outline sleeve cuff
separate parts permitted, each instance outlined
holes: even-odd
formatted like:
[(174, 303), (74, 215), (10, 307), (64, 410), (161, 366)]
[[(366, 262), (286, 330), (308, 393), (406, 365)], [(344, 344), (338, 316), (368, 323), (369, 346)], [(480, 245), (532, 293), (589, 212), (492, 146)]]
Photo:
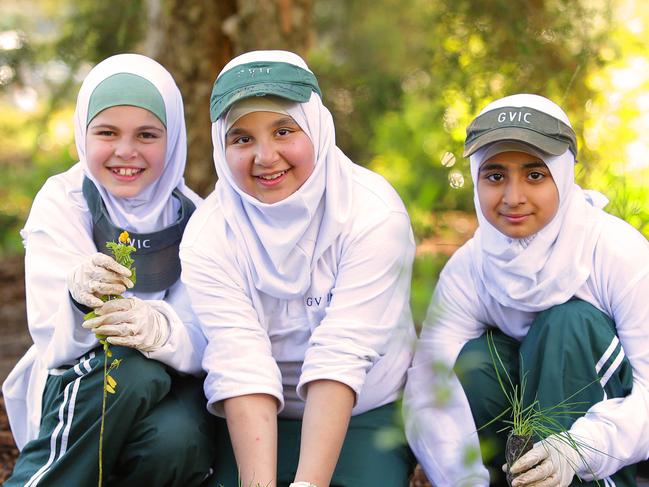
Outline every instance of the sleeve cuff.
[(68, 291), (69, 298), (77, 310), (84, 314), (84, 315), (89, 313), (94, 310), (93, 309), (76, 301)]
[(271, 387), (253, 387), (251, 388), (242, 388), (236, 391), (227, 392), (219, 394), (214, 394), (207, 399), (207, 408), (209, 412), (218, 417), (225, 418), (224, 401), (231, 398), (251, 394), (266, 394), (273, 397), (277, 400), (277, 414), (281, 413), (285, 405), (283, 395), (273, 388)]

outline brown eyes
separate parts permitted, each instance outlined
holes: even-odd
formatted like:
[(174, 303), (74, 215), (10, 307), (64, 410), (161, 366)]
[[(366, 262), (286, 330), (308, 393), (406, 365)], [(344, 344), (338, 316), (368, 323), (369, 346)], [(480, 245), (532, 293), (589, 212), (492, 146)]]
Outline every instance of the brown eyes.
[[(505, 178), (505, 174), (497, 172), (492, 173), (488, 173), (483, 176), (486, 180), (490, 181), (495, 183), (503, 181)], [(528, 179), (534, 182), (538, 182), (542, 180), (548, 176), (542, 172), (534, 171), (527, 174), (527, 179)]]

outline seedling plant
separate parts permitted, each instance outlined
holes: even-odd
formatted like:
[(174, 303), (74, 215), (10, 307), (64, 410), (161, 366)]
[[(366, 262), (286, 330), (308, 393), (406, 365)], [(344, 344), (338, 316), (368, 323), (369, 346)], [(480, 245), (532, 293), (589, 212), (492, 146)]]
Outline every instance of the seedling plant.
[[(99, 465), (98, 486), (102, 487), (103, 483), (103, 440), (105, 423), (107, 395), (116, 393), (117, 382), (110, 372), (117, 368), (121, 364), (121, 359), (113, 359), (109, 366), (108, 359), (113, 357), (110, 349), (110, 345), (105, 336), (97, 334), (97, 337), (104, 350), (102, 403), (98, 459)], [(106, 242), (106, 246), (111, 252), (115, 260), (121, 265), (131, 270), (132, 274), (130, 278), (135, 285), (136, 278), (133, 258), (130, 255), (137, 250), (130, 243), (128, 231), (124, 231), (120, 234), (117, 242)], [(102, 296), (100, 299), (105, 302), (114, 299), (119, 299), (123, 296)], [(88, 320), (97, 316), (94, 310), (85, 315), (84, 319)]]
[[(592, 384), (590, 383), (556, 405), (542, 408), (537, 398), (525, 406), (524, 400), (527, 383), (526, 373), (521, 379), (519, 384), (514, 384), (496, 348), (492, 334), (489, 330), (487, 334), (487, 340), (490, 356), (499, 386), (505, 396), (508, 406), (502, 413), (479, 429), (483, 429), (499, 420), (507, 425), (497, 432), (508, 431), (505, 449), (505, 456), (508, 468), (507, 480), (510, 487), (514, 477), (509, 473), (509, 469), (519, 458), (532, 449), (535, 442), (547, 438), (552, 435), (577, 452), (583, 464), (588, 465), (583, 454), (584, 450), (595, 450), (590, 446), (573, 437), (560, 420), (569, 417), (581, 416), (587, 412), (582, 409), (588, 403), (571, 401), (575, 396)], [(501, 374), (501, 369), (504, 373), (504, 378)]]

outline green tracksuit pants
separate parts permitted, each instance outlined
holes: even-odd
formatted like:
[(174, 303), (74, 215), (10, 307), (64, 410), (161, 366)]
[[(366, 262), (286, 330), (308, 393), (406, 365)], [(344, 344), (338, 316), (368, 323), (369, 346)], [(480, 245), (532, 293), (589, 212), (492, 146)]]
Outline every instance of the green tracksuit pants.
[[(331, 481), (330, 487), (407, 487), (409, 475), (414, 467), (414, 458), (404, 440), (396, 445), (382, 445), (379, 441), (380, 433), (394, 433), (400, 422), (398, 409), (394, 403), (391, 403), (351, 418), (340, 456)], [(295, 478), (299, 455), (302, 421), (278, 418), (278, 487), (287, 487)], [(238, 487), (239, 483), (236, 461), (232, 450), (225, 419), (219, 419), (217, 438), (217, 445), (219, 456), (213, 479), (210, 483), (210, 487)]]
[[(178, 376), (161, 363), (144, 357), (140, 352), (129, 348), (113, 346), (110, 360), (122, 359), (121, 364), (109, 374), (117, 381), (116, 394), (108, 394), (103, 442), (103, 485), (118, 487), (173, 486), (198, 486), (209, 476), (215, 455), (214, 438), (215, 419), (206, 410), (201, 379)], [(25, 445), (15, 466), (13, 475), (5, 482), (4, 487), (30, 486), (93, 487), (98, 485), (98, 457), (102, 402), (104, 351), (98, 347), (81, 358), (75, 366), (60, 370), (49, 376), (43, 398), (42, 418), (39, 437)]]
[[(632, 370), (616, 335), (615, 324), (608, 317), (591, 305), (581, 300), (572, 300), (564, 304), (556, 306), (538, 314), (524, 340), (520, 343), (498, 331), (490, 331), (465, 345), (455, 365), (455, 370), (467, 396), (478, 431), (484, 460), (490, 470), (493, 485), (507, 485), (500, 467), (505, 463), (504, 448), (507, 432), (498, 430), (509, 426), (499, 420), (480, 430), (509, 406), (498, 382), (487, 341), (488, 334), (493, 337), (493, 342), (505, 368), (499, 370), (502, 378), (505, 371), (515, 384), (521, 385), (521, 378), (526, 377), (522, 404), (530, 406), (536, 399), (541, 410), (567, 402), (575, 405), (564, 409), (576, 412), (557, 416), (556, 420), (566, 429), (592, 405), (603, 400), (628, 395), (632, 388)], [(627, 466), (608, 479), (600, 479), (599, 486), (635, 487), (635, 466)], [(571, 485), (580, 487), (595, 486), (596, 482), (580, 482), (576, 477)]]

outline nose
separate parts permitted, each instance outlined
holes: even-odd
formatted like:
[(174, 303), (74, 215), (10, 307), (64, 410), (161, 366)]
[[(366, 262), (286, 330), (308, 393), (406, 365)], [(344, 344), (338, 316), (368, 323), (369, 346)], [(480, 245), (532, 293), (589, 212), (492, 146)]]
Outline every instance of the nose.
[(278, 151), (276, 145), (271, 141), (260, 141), (256, 144), (255, 151), (255, 156), (254, 163), (261, 166), (266, 167), (271, 167), (277, 163), (280, 159)]
[(526, 201), (526, 197), (523, 185), (523, 183), (519, 181), (515, 178), (510, 178), (505, 185), (505, 189), (503, 195), (503, 201), (506, 205), (511, 207), (519, 205)]
[(123, 160), (128, 160), (132, 159), (136, 157), (137, 153), (134, 143), (127, 138), (123, 138), (115, 143), (114, 149), (115, 155), (119, 158)]

